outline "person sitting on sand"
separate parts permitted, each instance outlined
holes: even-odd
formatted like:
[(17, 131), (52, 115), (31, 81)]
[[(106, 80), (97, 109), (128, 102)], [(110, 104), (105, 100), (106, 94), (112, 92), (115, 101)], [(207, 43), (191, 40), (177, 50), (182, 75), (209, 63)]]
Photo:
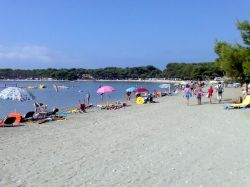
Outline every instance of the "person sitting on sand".
[(47, 112), (47, 105), (45, 105), (42, 103), (35, 102), (34, 104), (35, 108), (35, 113), (46, 112)]
[(141, 97), (141, 93), (137, 93), (139, 92), (135, 93), (135, 96), (136, 98)]
[(78, 110), (81, 114), (82, 112), (86, 113), (86, 106), (83, 102), (82, 104), (79, 100), (79, 106)]

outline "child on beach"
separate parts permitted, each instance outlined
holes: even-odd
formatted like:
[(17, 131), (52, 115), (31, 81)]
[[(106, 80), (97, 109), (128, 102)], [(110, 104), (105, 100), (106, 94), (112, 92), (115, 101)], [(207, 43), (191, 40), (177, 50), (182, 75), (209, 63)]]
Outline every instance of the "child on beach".
[(198, 85), (198, 87), (196, 91), (196, 95), (198, 103), (198, 105), (201, 105), (201, 98), (203, 94), (202, 86), (200, 85)]
[(209, 99), (211, 104), (212, 104), (212, 100), (213, 88), (211, 85), (210, 88), (209, 87), (207, 95)]
[(192, 95), (191, 90), (188, 84), (187, 84), (184, 90), (184, 94), (186, 99), (186, 104), (189, 105), (189, 100)]

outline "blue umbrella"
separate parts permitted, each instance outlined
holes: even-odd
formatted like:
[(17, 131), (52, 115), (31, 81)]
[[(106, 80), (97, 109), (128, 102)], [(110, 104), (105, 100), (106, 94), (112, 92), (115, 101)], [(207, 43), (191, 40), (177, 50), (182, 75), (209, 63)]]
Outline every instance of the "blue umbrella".
[(126, 91), (127, 92), (133, 92), (138, 88), (134, 87), (129, 87), (131, 88), (127, 88)]

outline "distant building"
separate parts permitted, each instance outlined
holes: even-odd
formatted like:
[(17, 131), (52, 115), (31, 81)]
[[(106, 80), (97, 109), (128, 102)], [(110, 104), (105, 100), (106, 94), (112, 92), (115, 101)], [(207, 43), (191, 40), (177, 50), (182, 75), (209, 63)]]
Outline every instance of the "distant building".
[(85, 80), (93, 80), (95, 78), (89, 74), (82, 74), (81, 78)]

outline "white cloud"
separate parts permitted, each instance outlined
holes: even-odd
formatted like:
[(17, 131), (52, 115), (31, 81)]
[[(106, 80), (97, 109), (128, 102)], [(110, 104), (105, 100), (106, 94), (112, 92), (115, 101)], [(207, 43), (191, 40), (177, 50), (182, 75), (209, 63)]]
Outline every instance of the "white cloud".
[(48, 62), (53, 60), (53, 56), (54, 56), (52, 52), (49, 48), (43, 46), (31, 45), (13, 46), (8, 46), (0, 45), (0, 60), (34, 60), (43, 62)]
[(72, 61), (77, 61), (77, 60), (64, 55), (61, 53), (44, 46), (26, 44), (24, 45), (8, 46), (4, 45), (0, 45), (0, 68), (33, 68), (44, 68), (53, 67), (57, 68), (64, 67), (70, 67)]

